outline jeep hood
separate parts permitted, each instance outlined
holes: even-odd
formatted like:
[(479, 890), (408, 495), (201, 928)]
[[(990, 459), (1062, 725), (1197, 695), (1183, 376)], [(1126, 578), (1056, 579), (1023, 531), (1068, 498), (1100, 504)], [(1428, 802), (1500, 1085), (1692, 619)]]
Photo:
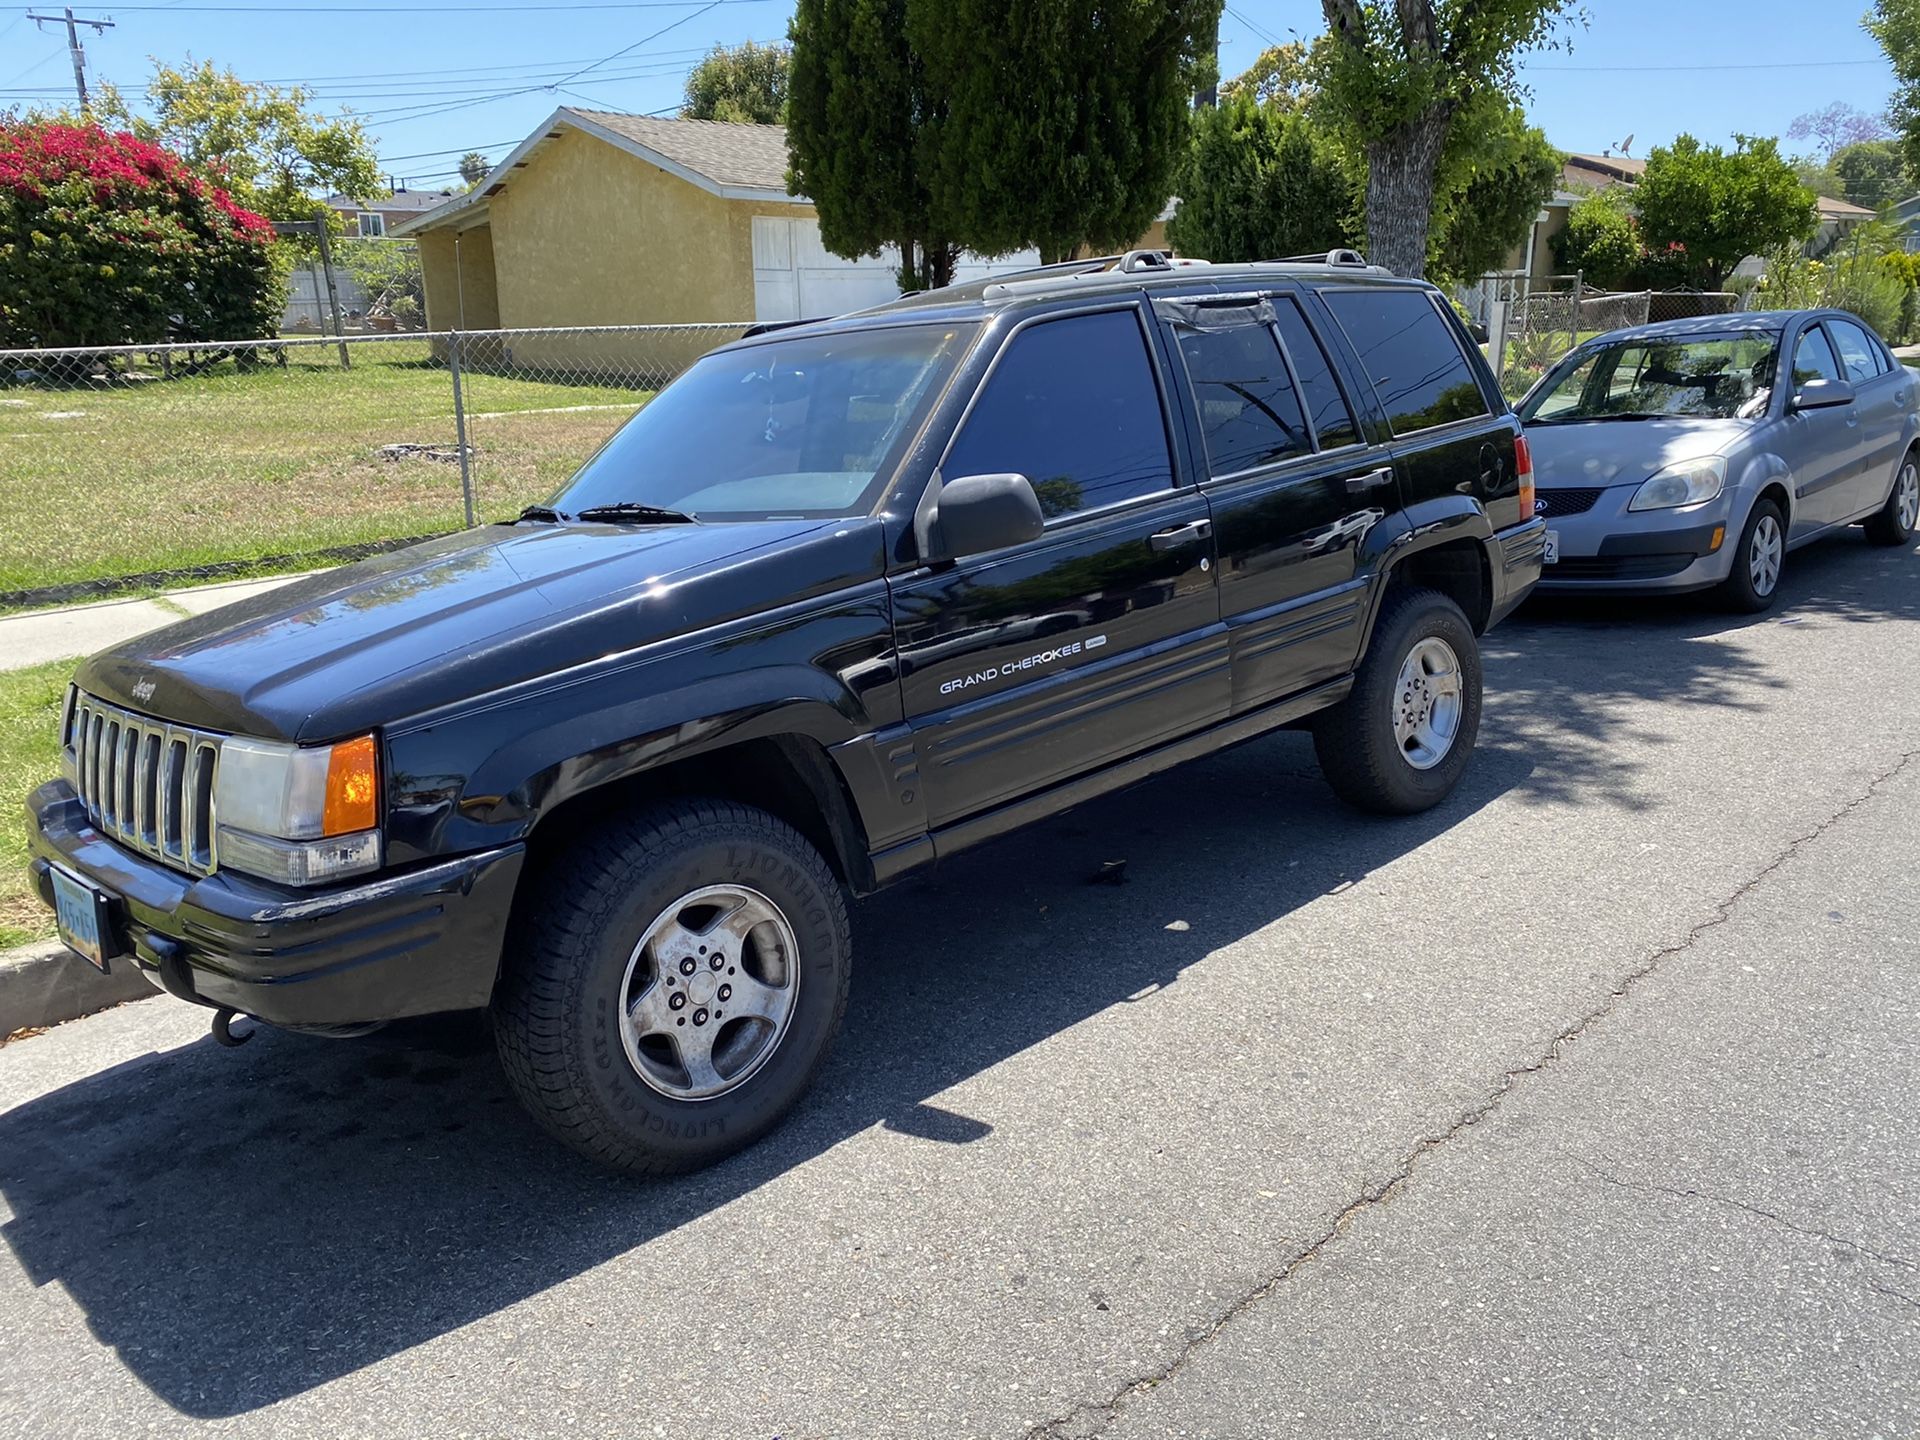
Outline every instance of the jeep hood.
[(497, 525), (443, 537), (306, 579), (108, 649), (82, 665), (77, 679), (88, 692), (136, 711), (210, 729), (273, 738), (322, 741), (354, 734), (618, 653), (839, 589), (883, 573), (883, 529), (876, 519), (631, 526), (574, 523)]

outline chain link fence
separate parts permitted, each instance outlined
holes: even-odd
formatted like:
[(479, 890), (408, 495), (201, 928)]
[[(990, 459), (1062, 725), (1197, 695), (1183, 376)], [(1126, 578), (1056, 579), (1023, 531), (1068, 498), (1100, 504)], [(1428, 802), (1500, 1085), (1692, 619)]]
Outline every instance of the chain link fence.
[(1534, 277), (1517, 273), (1498, 273), (1485, 276), (1458, 298), (1471, 318), (1485, 331), (1488, 358), (1509, 398), (1517, 401), (1557, 361), (1583, 341), (1611, 330), (1647, 323), (1654, 296), (1649, 292), (1608, 292), (1587, 287), (1580, 276)]
[(314, 564), (504, 516), (548, 496), (611, 432), (697, 357), (744, 334), (742, 323), (312, 337), (226, 343), (0, 351), (0, 608), (49, 603), (265, 567)]

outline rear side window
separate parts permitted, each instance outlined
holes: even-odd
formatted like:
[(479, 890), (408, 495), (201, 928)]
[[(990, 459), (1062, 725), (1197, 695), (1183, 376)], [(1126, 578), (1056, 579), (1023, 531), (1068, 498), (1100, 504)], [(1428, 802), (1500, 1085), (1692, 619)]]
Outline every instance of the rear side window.
[(1797, 344), (1792, 365), (1793, 383), (1797, 386), (1821, 379), (1838, 381), (1843, 378), (1839, 362), (1821, 329), (1815, 326), (1804, 332)]
[(1396, 435), (1489, 414), (1480, 386), (1454, 335), (1425, 290), (1381, 289), (1324, 292), (1324, 298), (1352, 343)]
[(1286, 297), (1274, 297), (1271, 301), (1283, 342), (1306, 400), (1320, 448), (1333, 449), (1359, 442), (1356, 423), (1322, 346), (1310, 330), (1296, 302)]
[(1860, 325), (1848, 320), (1831, 319), (1826, 322), (1849, 379), (1860, 382), (1874, 378), (1884, 372), (1878, 349), (1872, 342)]
[(1161, 401), (1139, 320), (1131, 310), (1070, 317), (1036, 325), (1018, 333), (998, 361), (941, 467), (948, 479), (974, 474), (1019, 473), (1031, 480), (1047, 517), (1103, 507), (1172, 487), (1173, 473)]
[(1251, 470), (1311, 452), (1313, 446), (1302, 405), (1273, 332), (1263, 324), (1240, 324), (1204, 329), (1178, 328), (1179, 345), (1190, 377), (1206, 445), (1210, 473), (1216, 477)]

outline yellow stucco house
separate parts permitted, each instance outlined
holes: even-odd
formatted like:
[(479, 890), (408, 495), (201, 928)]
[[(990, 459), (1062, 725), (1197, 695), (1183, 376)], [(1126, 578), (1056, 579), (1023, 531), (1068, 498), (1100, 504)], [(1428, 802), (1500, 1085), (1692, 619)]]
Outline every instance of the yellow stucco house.
[[(855, 261), (831, 255), (822, 247), (813, 206), (786, 191), (787, 154), (784, 127), (643, 117), (562, 107), (507, 156), (475, 189), (393, 229), (395, 235), (417, 237), (422, 257), (429, 325), (434, 330), (773, 321), (840, 313), (895, 297), (897, 261), (891, 251)], [(964, 256), (956, 278), (974, 278), (1038, 263), (1030, 251), (987, 262)]]

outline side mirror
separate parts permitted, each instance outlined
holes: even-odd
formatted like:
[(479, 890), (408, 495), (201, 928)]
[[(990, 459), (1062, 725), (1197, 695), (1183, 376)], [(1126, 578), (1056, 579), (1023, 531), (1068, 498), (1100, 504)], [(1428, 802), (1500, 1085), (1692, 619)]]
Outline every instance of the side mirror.
[(1809, 381), (1802, 385), (1794, 392), (1790, 407), (1794, 412), (1851, 406), (1856, 400), (1855, 388), (1850, 382), (1823, 378)]
[(924, 558), (955, 558), (978, 554), (1037, 539), (1044, 532), (1043, 514), (1034, 488), (1025, 476), (1014, 473), (968, 475), (944, 482), (928, 508), (923, 511), (918, 531)]

